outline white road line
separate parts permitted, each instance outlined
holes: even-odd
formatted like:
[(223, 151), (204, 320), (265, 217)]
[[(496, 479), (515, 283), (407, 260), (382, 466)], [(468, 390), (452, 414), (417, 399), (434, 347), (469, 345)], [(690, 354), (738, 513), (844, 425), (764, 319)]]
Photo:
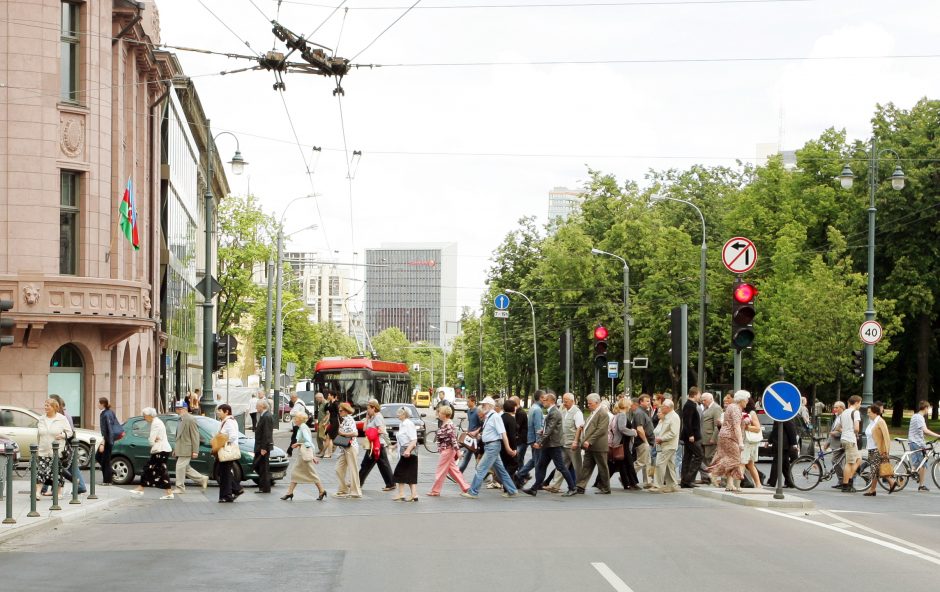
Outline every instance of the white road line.
[[(846, 519), (842, 519), (842, 522), (885, 539), (904, 545), (940, 559), (940, 553), (933, 550), (885, 533)], [(825, 510), (821, 510), (820, 513), (833, 518), (840, 519)]]
[(633, 592), (631, 588), (615, 573), (603, 562), (592, 562), (591, 564), (600, 574), (613, 588), (617, 592)]
[(921, 517), (940, 517), (940, 514), (914, 514), (914, 516)]
[(877, 539), (873, 537), (841, 529), (828, 524), (818, 522), (801, 517), (765, 508), (754, 508), (758, 511), (794, 520), (839, 533), (845, 536), (861, 539), (898, 552), (907, 555), (919, 558), (934, 564), (940, 565), (940, 558), (935, 557), (889, 542)]
[(830, 510), (830, 512), (834, 513), (843, 514), (841, 513), (850, 514), (858, 514), (877, 515), (882, 513), (876, 512), (863, 511), (849, 510)]

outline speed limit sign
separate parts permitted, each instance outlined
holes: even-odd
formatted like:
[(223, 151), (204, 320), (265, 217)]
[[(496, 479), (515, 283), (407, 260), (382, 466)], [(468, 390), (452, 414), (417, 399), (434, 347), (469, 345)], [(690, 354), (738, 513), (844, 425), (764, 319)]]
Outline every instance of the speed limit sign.
[(883, 327), (877, 321), (869, 320), (862, 324), (859, 330), (860, 339), (867, 345), (875, 345), (880, 341), (883, 335)]

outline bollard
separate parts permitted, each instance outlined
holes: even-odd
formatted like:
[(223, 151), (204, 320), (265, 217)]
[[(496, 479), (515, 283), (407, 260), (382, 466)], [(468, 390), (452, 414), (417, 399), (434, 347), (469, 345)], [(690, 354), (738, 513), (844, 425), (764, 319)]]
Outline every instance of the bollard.
[(72, 498), (69, 503), (72, 505), (81, 503), (78, 492), (79, 484), (80, 470), (78, 454), (79, 445), (76, 438), (71, 445), (72, 456), (71, 457), (71, 474), (72, 478), (71, 483), (71, 494)]
[(90, 465), (89, 469), (90, 473), (89, 494), (86, 499), (92, 500), (97, 498), (95, 491), (95, 483), (96, 479), (95, 474), (96, 459), (97, 453), (96, 442), (96, 438), (91, 438), (90, 442), (92, 454), (90, 461)]
[(37, 444), (29, 444), (30, 456), (30, 511), (27, 515), (27, 517), (39, 517), (40, 515), (37, 511), (36, 499), (37, 491), (37, 468), (38, 446)]
[(3, 524), (14, 524), (17, 522), (13, 517), (12, 501), (13, 495), (13, 471), (14, 449), (12, 443), (7, 443), (5, 448), (6, 460), (6, 515)]
[(54, 441), (52, 445), (53, 452), (52, 463), (52, 505), (49, 510), (58, 511), (62, 509), (59, 503), (59, 486), (60, 462), (59, 451), (60, 445), (58, 441)]

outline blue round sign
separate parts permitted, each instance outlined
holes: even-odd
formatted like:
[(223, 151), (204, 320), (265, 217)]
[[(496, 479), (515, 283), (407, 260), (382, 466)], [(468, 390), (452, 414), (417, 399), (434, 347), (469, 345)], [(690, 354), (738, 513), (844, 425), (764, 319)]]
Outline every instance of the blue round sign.
[(494, 304), (497, 310), (504, 310), (508, 309), (510, 302), (509, 297), (505, 294), (498, 294), (494, 299)]
[(801, 394), (798, 388), (791, 383), (784, 381), (777, 381), (766, 387), (762, 397), (762, 403), (765, 413), (772, 419), (776, 421), (784, 422), (794, 418), (797, 414), (801, 405)]

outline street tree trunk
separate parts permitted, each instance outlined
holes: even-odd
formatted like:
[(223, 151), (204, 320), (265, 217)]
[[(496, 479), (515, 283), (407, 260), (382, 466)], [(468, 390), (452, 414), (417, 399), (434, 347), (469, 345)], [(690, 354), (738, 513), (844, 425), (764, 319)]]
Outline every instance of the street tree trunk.
[(926, 314), (920, 314), (917, 319), (917, 323), (916, 384), (915, 409), (920, 401), (928, 400), (929, 395), (930, 379), (929, 358), (931, 347), (932, 335), (932, 328), (929, 316)]

